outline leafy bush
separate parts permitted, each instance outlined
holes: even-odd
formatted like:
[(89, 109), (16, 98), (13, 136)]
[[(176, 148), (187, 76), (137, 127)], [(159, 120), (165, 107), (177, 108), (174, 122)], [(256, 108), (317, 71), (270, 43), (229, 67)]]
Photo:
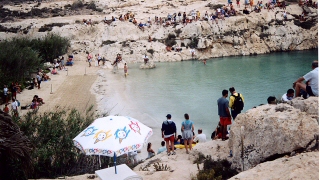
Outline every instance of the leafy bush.
[(10, 41), (7, 40), (0, 42), (0, 84), (8, 84), (11, 82), (17, 82), (21, 83), (25, 78), (26, 75), (25, 72), (36, 70), (37, 67), (39, 67), (41, 60), (37, 50), (32, 48), (31, 44), (29, 39), (25, 38), (17, 39), (15, 38)]
[(92, 107), (87, 112), (85, 117), (81, 116), (79, 112), (73, 109), (68, 111), (60, 109), (56, 109), (55, 111), (41, 114), (36, 114), (32, 112), (27, 113), (22, 119), (15, 119), (15, 123), (19, 125), (21, 131), (23, 131), (25, 136), (27, 136), (34, 148), (31, 155), (32, 157), (32, 167), (34, 170), (30, 178), (54, 178), (58, 176), (71, 174), (76, 172), (72, 170), (82, 161), (87, 161), (86, 157), (80, 154), (79, 150), (73, 145), (73, 138), (75, 137), (83, 130), (92, 123), (94, 119)]
[(66, 53), (70, 45), (70, 43), (69, 39), (61, 37), (60, 35), (49, 33), (51, 34), (46, 35), (43, 39), (35, 39), (31, 41), (31, 43), (33, 47), (33, 49), (36, 49), (39, 53), (40, 57), (42, 57), (43, 61), (41, 62), (51, 62), (56, 58), (61, 55)]

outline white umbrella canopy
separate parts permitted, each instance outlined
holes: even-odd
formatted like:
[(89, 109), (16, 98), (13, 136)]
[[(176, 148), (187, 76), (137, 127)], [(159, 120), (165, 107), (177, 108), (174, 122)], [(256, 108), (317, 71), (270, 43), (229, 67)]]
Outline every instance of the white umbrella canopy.
[(108, 116), (101, 118), (97, 119), (90, 125), (73, 139), (74, 145), (87, 155), (100, 155), (113, 157), (114, 155), (119, 156), (126, 153), (137, 150), (141, 149), (148, 139), (153, 133), (152, 129), (143, 124), (134, 118), (122, 116)]

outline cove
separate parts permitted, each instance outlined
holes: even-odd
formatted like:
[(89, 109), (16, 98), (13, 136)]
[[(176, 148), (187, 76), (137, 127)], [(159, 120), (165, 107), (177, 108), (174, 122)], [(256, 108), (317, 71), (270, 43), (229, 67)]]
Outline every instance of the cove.
[[(184, 113), (188, 113), (195, 124), (195, 133), (198, 128), (202, 128), (208, 139), (218, 123), (219, 119), (217, 112), (217, 99), (221, 97), (221, 93), (224, 88), (228, 90), (231, 86), (235, 87), (236, 91), (242, 93), (245, 99), (245, 106), (243, 112), (261, 104), (266, 104), (268, 96), (275, 96), (278, 100), (290, 88), (292, 88), (292, 84), (296, 79), (310, 71), (312, 61), (318, 59), (318, 49), (314, 50), (275, 53), (253, 56), (226, 57), (209, 59), (206, 65), (198, 61), (166, 62), (156, 62), (157, 67), (154, 69), (139, 69), (140, 64), (129, 64), (129, 75), (126, 79), (122, 69), (115, 75), (110, 71), (106, 72), (110, 76), (107, 94), (112, 94), (99, 104), (107, 109), (111, 109), (110, 114), (126, 115), (134, 117), (149, 126), (159, 131), (163, 120), (166, 120), (166, 114), (170, 113), (173, 120), (177, 123), (178, 134), (180, 134), (181, 123), (184, 119)], [(154, 136), (161, 138), (161, 134), (155, 131)]]

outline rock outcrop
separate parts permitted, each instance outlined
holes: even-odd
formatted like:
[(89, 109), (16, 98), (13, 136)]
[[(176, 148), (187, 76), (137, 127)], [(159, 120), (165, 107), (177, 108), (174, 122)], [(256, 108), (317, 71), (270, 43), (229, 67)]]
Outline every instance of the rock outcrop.
[(232, 126), (230, 132), (229, 146), (233, 153), (232, 166), (241, 170), (247, 170), (257, 165), (262, 162), (272, 160), (293, 153), (315, 148), (318, 146), (319, 131), (318, 116), (318, 97), (310, 97), (309, 99), (305, 100), (297, 98), (291, 101), (291, 105), (283, 103), (276, 105), (263, 105), (238, 115), (236, 121)]
[(274, 160), (274, 161), (262, 163), (251, 169), (240, 173), (233, 177), (229, 180), (250, 180), (273, 179), (281, 179), (294, 180), (310, 179), (308, 180), (315, 179), (319, 179), (319, 152), (310, 152), (308, 153), (304, 153), (291, 157), (285, 157)]
[[(158, 25), (154, 23), (154, 16), (165, 18), (168, 13), (187, 12), (196, 8), (202, 11), (206, 11), (210, 14), (214, 12), (209, 6), (207, 1), (186, 0), (186, 1), (173, 0), (169, 2), (161, 1), (156, 1), (144, 7), (144, 1), (129, 0), (125, 1), (112, 0), (110, 1), (100, 1), (96, 2), (97, 7), (103, 7), (102, 12), (85, 9), (81, 9), (89, 15), (78, 15), (80, 10), (75, 11), (70, 9), (71, 5), (69, 1), (62, 1), (58, 3), (41, 3), (40, 8), (35, 4), (30, 4), (26, 10), (48, 7), (59, 9), (66, 12), (64, 16), (58, 15), (46, 17), (34, 14), (38, 19), (23, 19), (16, 12), (18, 7), (6, 5), (1, 9), (11, 20), (0, 24), (0, 40), (18, 36), (24, 36), (36, 38), (44, 36), (48, 32), (57, 33), (71, 40), (71, 52), (84, 56), (86, 51), (102, 55), (109, 61), (113, 60), (117, 53), (121, 53), (124, 61), (129, 62), (143, 62), (142, 55), (147, 54), (150, 58), (150, 62), (169, 61), (181, 61), (191, 59), (190, 47), (197, 47), (197, 58), (206, 57), (214, 57), (252, 55), (268, 53), (278, 51), (286, 51), (312, 49), (318, 47), (318, 23), (317, 10), (309, 7), (301, 7), (292, 2), (286, 9), (288, 16), (286, 21), (282, 15), (284, 10), (276, 7), (274, 11), (269, 12), (265, 8), (259, 13), (252, 12), (248, 15), (242, 14), (242, 9), (236, 8), (239, 14), (217, 22), (201, 20), (184, 25), (180, 22), (170, 26)], [(146, 23), (150, 16), (152, 25), (141, 30), (135, 25), (128, 21), (111, 21), (106, 24), (102, 21), (105, 17), (109, 20), (112, 16), (116, 17), (130, 11), (141, 23)], [(182, 48), (181, 52), (169, 51), (165, 50), (168, 44), (174, 44)], [(299, 16), (304, 9), (309, 13), (305, 21), (300, 21)], [(92, 19), (92, 26), (82, 24), (83, 19)], [(216, 0), (212, 7), (219, 6), (226, 3), (221, 0)], [(92, 1), (86, 1), (85, 6), (86, 7)], [(149, 36), (154, 40), (149, 42)]]

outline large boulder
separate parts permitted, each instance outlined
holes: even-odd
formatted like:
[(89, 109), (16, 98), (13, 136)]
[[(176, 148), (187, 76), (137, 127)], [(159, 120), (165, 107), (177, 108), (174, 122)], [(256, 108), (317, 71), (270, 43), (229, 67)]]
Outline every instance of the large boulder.
[(260, 164), (253, 168), (247, 171), (242, 172), (229, 179), (232, 180), (251, 180), (274, 179), (288, 179), (292, 180), (313, 179), (319, 179), (319, 152), (310, 152), (308, 153), (303, 153), (296, 156), (290, 157), (286, 157), (280, 158), (274, 161), (265, 162)]
[(318, 116), (314, 115), (318, 113), (318, 98), (309, 98), (308, 100), (298, 99), (298, 98), (289, 103), (293, 105), (283, 103), (276, 105), (263, 105), (238, 115), (234, 124), (232, 125), (230, 133), (229, 147), (233, 152), (232, 167), (239, 169), (246, 170), (251, 168), (262, 162), (275, 159), (284, 155), (289, 154), (295, 151), (300, 151), (312, 148), (309, 146), (315, 146), (319, 135)]

